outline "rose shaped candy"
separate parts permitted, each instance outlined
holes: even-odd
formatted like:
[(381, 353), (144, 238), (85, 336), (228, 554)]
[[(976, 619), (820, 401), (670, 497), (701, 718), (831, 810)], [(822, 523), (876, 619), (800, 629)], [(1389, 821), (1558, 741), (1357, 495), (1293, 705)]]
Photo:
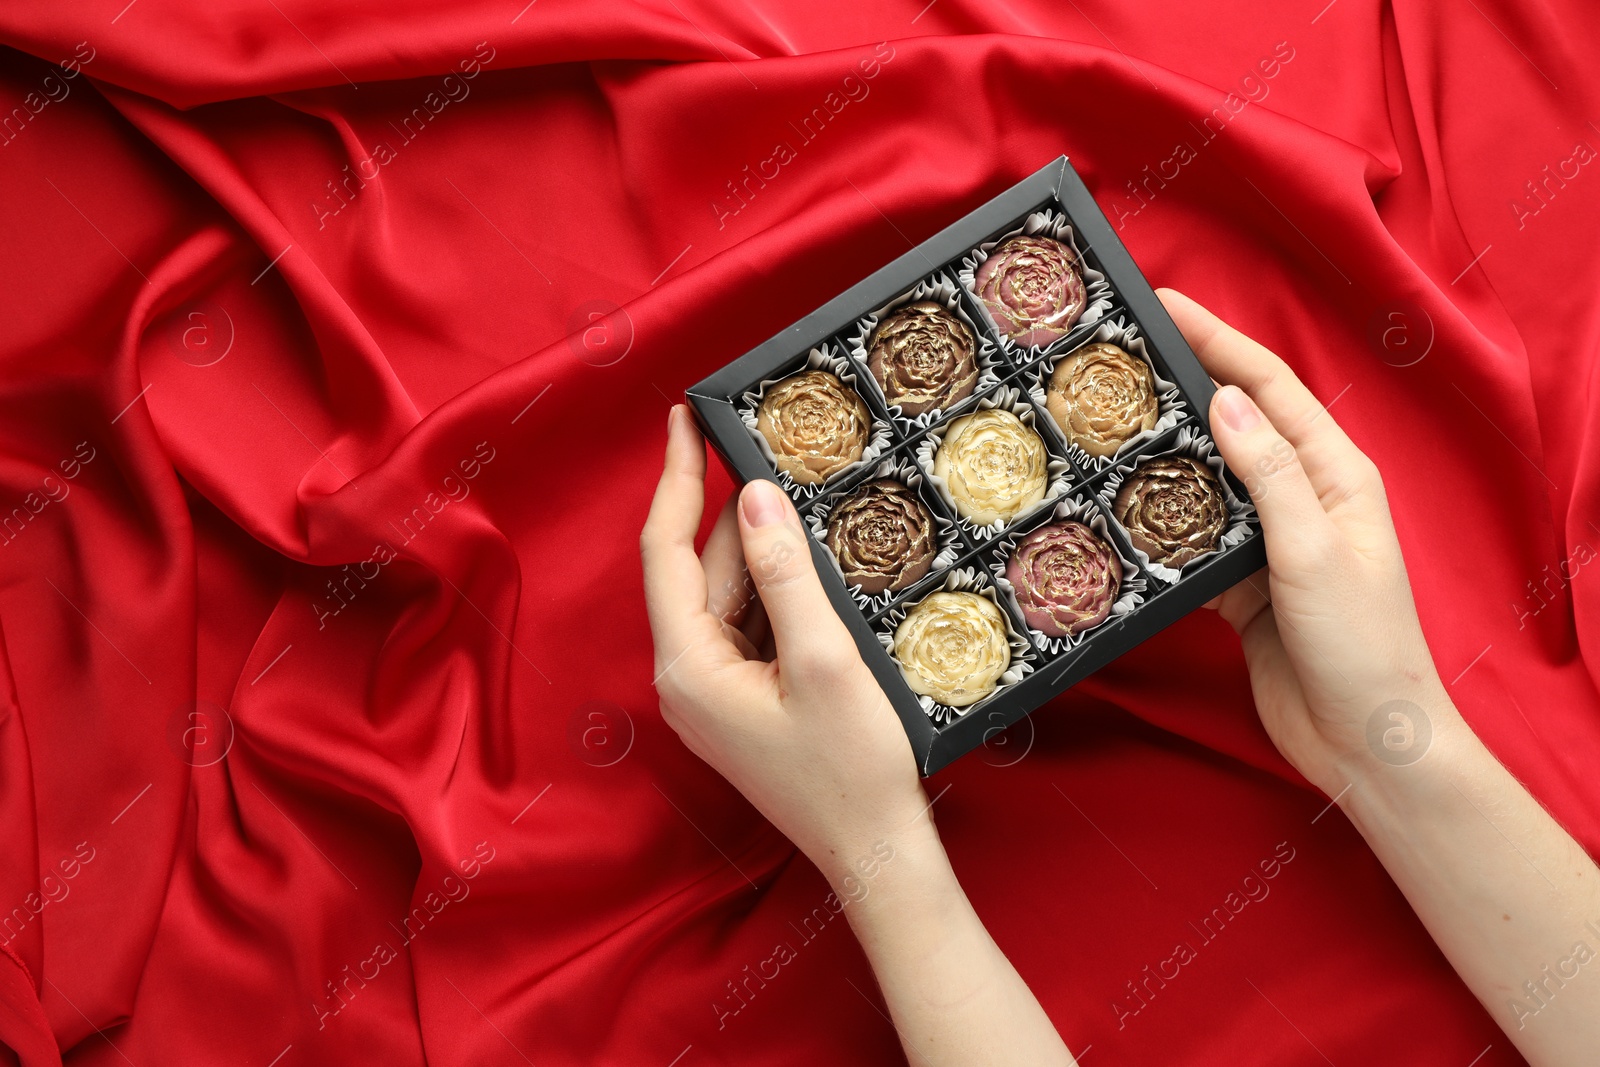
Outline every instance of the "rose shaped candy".
[(1063, 520), (1040, 528), (1023, 537), (1011, 555), (1004, 571), (1029, 626), (1050, 637), (1063, 637), (1092, 628), (1108, 619), (1121, 583), (1121, 564), (1111, 545), (1082, 523)]
[(974, 285), (999, 331), (1020, 345), (1044, 347), (1068, 333), (1086, 308), (1087, 296), (1074, 251), (1061, 242), (1046, 237), (1017, 235), (999, 244), (975, 272)]
[(1152, 371), (1145, 361), (1110, 343), (1093, 343), (1079, 348), (1057, 362), (1046, 390), (1046, 408), (1069, 440), (1093, 456), (1112, 456), (1129, 438), (1155, 427), (1159, 413)]
[(934, 518), (912, 490), (892, 479), (880, 479), (858, 487), (840, 502), (829, 515), (825, 543), (839, 563), (848, 584), (855, 585), (869, 595), (904, 589), (928, 574), (934, 558)]
[(949, 707), (967, 707), (990, 694), (1011, 662), (1005, 622), (1000, 610), (987, 597), (969, 592), (935, 592), (914, 606), (897, 628), (894, 638), (894, 653), (909, 688)]
[(872, 433), (870, 414), (858, 395), (831, 373), (810, 369), (780, 381), (767, 390), (757, 411), (757, 428), (767, 442), (775, 458), (778, 470), (790, 475), (797, 484), (818, 484), (860, 459)]
[(898, 405), (905, 415), (912, 418), (934, 408), (945, 408), (973, 393), (979, 373), (975, 358), (977, 342), (971, 328), (936, 302), (920, 301), (906, 305), (887, 315), (871, 334), (868, 365), (890, 405)]
[(1126, 530), (1134, 546), (1155, 562), (1177, 569), (1200, 556), (1215, 550), (1230, 518), (1218, 481), (1207, 466), (1189, 457), (1173, 456), (1147, 461), (1131, 472), (1118, 490), (1112, 511)]
[(949, 494), (960, 515), (978, 525), (1007, 522), (1043, 499), (1048, 479), (1046, 448), (1039, 435), (1009, 411), (997, 408), (978, 411), (951, 421), (933, 460), (933, 473), (945, 481)]

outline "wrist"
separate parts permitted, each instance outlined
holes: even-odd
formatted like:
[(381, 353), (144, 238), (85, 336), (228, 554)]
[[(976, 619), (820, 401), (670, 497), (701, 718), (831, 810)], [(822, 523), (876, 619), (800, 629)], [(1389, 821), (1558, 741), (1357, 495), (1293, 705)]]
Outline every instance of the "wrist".
[(1373, 714), (1376, 721), (1367, 731), (1367, 744), (1338, 762), (1336, 772), (1342, 781), (1333, 788), (1344, 791), (1339, 801), (1350, 819), (1364, 835), (1387, 830), (1402, 821), (1424, 818), (1435, 812), (1457, 810), (1458, 782), (1471, 777), (1476, 767), (1491, 756), (1456, 709), (1441, 684), (1436, 683), (1407, 698), (1383, 705)]
[(925, 870), (930, 864), (948, 864), (941, 842), (931, 820), (931, 812), (925, 808), (905, 818), (869, 831), (843, 835), (831, 841), (811, 857), (821, 873), (841, 899), (852, 901), (864, 899), (875, 885), (880, 885), (888, 868), (895, 868), (898, 874), (912, 867)]

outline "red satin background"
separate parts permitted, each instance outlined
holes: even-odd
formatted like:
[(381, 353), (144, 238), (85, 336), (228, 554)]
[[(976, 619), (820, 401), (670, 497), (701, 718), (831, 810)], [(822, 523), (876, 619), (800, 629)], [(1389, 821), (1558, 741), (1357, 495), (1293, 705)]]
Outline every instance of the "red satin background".
[[(1599, 141), (1594, 12), (1580, 3), (1047, 3), (771, 4), (363, 3), (16, 0), (0, 13), (0, 106), (30, 110), (1, 147), (0, 517), (57, 494), (0, 544), (5, 713), (0, 722), (0, 909), (27, 913), (0, 963), (0, 1040), (19, 1063), (868, 1064), (900, 1059), (869, 970), (843, 921), (802, 926), (829, 893), (816, 870), (660, 723), (634, 541), (658, 472), (667, 405), (690, 384), (1064, 151), (1154, 283), (1181, 288), (1284, 355), (1384, 472), (1430, 646), (1458, 704), (1486, 741), (1592, 851), (1600, 845), (1595, 620), (1600, 607), (1595, 345), (1600, 176), (1562, 162)], [(979, 914), (1087, 1063), (1507, 1065), (1522, 1061), (1453, 973), (1346, 820), (1278, 758), (1256, 720), (1233, 635), (1200, 612), (932, 780), (940, 829)], [(193, 767), (175, 742), (196, 699), (226, 709), (207, 728), (234, 733), (225, 760)], [(1212, 941), (1196, 929), (1262, 861), (1294, 856)], [(577, 343), (595, 301), (622, 306), (633, 337), (625, 356)], [(734, 214), (726, 191), (782, 140), (796, 155)], [(333, 215), (328, 190), (383, 140), (394, 156)], [(1140, 1004), (1129, 991), (1186, 940), (1196, 956)], [(855, 95), (804, 145), (791, 126), (846, 89)], [(1182, 141), (1196, 151), (1174, 178), (1133, 191)], [(419, 506), (427, 512), (397, 560), (369, 563)], [(433, 92), (448, 99), (408, 143), (395, 127)], [(85, 42), (81, 78), (51, 74)], [(1200, 125), (1218, 107), (1226, 129), (1207, 141)], [(714, 469), (708, 514), (731, 488)], [(1281, 41), (1294, 58), (1260, 77)]]

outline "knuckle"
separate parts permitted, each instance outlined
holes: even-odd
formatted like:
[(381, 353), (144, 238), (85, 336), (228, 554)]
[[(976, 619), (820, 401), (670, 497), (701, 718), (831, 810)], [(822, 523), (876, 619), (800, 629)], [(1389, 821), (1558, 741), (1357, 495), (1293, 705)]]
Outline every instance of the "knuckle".
[(1342, 477), (1328, 486), (1319, 496), (1324, 509), (1329, 512), (1345, 508), (1366, 498), (1369, 494), (1363, 478), (1355, 474)]
[(642, 526), (639, 537), (640, 552), (642, 558), (647, 558), (658, 553), (659, 549), (667, 540), (667, 536), (663, 530), (659, 519), (651, 516)]
[(788, 665), (811, 680), (830, 682), (847, 674), (858, 655), (854, 646), (845, 634), (824, 633), (817, 635), (792, 650), (788, 658)]
[(673, 672), (673, 664), (669, 661), (664, 661), (658, 653), (653, 666), (654, 681), (653, 686), (664, 705), (669, 702), (678, 694), (678, 688)]
[(1368, 504), (1386, 504), (1386, 496), (1381, 474), (1375, 464), (1365, 456), (1361, 456), (1340, 471), (1336, 481), (1319, 495), (1325, 509), (1331, 512), (1337, 509)]
[(1329, 576), (1337, 573), (1342, 568), (1344, 548), (1341, 538), (1331, 530), (1303, 531), (1297, 535), (1297, 551), (1302, 567), (1320, 576)]
[(1386, 488), (1380, 468), (1368, 457), (1363, 454), (1361, 458), (1361, 473), (1363, 482), (1368, 491), (1379, 498), (1386, 499)]
[(1256, 461), (1262, 468), (1264, 477), (1276, 480), (1280, 480), (1300, 474), (1302, 469), (1300, 457), (1291, 444), (1281, 436), (1274, 435), (1273, 439)]
[(859, 662), (859, 653), (847, 635), (841, 632), (820, 644), (819, 664), (823, 672), (831, 677), (840, 677), (848, 674), (855, 664)]
[(681, 699), (693, 693), (697, 677), (702, 673), (692, 646), (676, 653), (668, 654), (667, 650), (657, 649), (654, 659), (654, 688), (663, 700)]
[(1243, 480), (1252, 498), (1259, 502), (1274, 486), (1301, 475), (1301, 464), (1298, 454), (1285, 438), (1274, 435), (1272, 441), (1259, 451), (1244, 473)]
[(1286, 375), (1292, 379), (1293, 375), (1287, 364), (1281, 357), (1263, 347), (1259, 350), (1259, 368), (1246, 390), (1253, 398), (1270, 392), (1281, 384)]
[(748, 561), (749, 571), (753, 578), (764, 587), (782, 586), (804, 577), (810, 570), (810, 562), (806, 547), (787, 534), (780, 534), (765, 545)]

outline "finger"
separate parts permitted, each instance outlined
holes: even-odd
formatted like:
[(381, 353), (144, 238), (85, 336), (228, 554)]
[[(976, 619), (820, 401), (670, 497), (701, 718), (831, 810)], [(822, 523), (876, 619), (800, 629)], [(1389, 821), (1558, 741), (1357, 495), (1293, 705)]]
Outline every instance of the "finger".
[(1243, 477), (1261, 520), (1269, 558), (1278, 566), (1309, 560), (1331, 551), (1342, 538), (1324, 509), (1294, 449), (1243, 390), (1227, 384), (1214, 395), (1211, 409), (1213, 437), (1222, 456), (1235, 473)]
[(1295, 447), (1311, 481), (1327, 507), (1341, 503), (1354, 494), (1355, 482), (1368, 480), (1376, 474), (1369, 459), (1355, 446), (1329, 413), (1280, 357), (1234, 328), (1182, 293), (1162, 288), (1156, 292), (1213, 380), (1238, 386), (1250, 395), (1286, 440)]
[(774, 638), (780, 669), (786, 675), (804, 677), (814, 670), (837, 666), (842, 649), (855, 650), (848, 634), (822, 588), (799, 517), (784, 492), (771, 481), (759, 480), (747, 484), (741, 492), (739, 509), (740, 529), (748, 569), (760, 594)]
[(674, 405), (668, 419), (668, 436), (664, 469), (640, 538), (647, 608), (656, 647), (657, 670), (707, 636), (707, 594), (705, 574), (693, 547), (703, 507), (705, 463), (704, 441), (681, 405)]
[(1226, 591), (1217, 599), (1219, 614), (1237, 632), (1242, 634), (1262, 611), (1268, 610), (1271, 606), (1269, 594), (1270, 582), (1269, 569), (1263, 568)]
[(740, 626), (741, 631), (752, 646), (756, 648), (761, 659), (771, 659), (771, 654), (761, 654), (761, 650), (769, 641), (771, 635), (764, 606), (759, 596), (753, 596)]
[(758, 656), (758, 651), (756, 645), (742, 631), (726, 621), (721, 619), (720, 624), (723, 635), (736, 650), (744, 660), (755, 660)]
[(1344, 445), (1354, 448), (1331, 417), (1324, 421), (1325, 409), (1282, 358), (1216, 316), (1202, 305), (1176, 290), (1160, 289), (1157, 294), (1207, 371), (1218, 384), (1235, 384), (1250, 394), (1288, 440), (1299, 448), (1319, 435), (1342, 438)]
[(740, 626), (750, 602), (755, 599), (754, 586), (746, 572), (736, 513), (737, 497), (736, 493), (728, 498), (713, 527), (700, 556), (709, 590), (708, 611), (719, 620), (736, 627)]

